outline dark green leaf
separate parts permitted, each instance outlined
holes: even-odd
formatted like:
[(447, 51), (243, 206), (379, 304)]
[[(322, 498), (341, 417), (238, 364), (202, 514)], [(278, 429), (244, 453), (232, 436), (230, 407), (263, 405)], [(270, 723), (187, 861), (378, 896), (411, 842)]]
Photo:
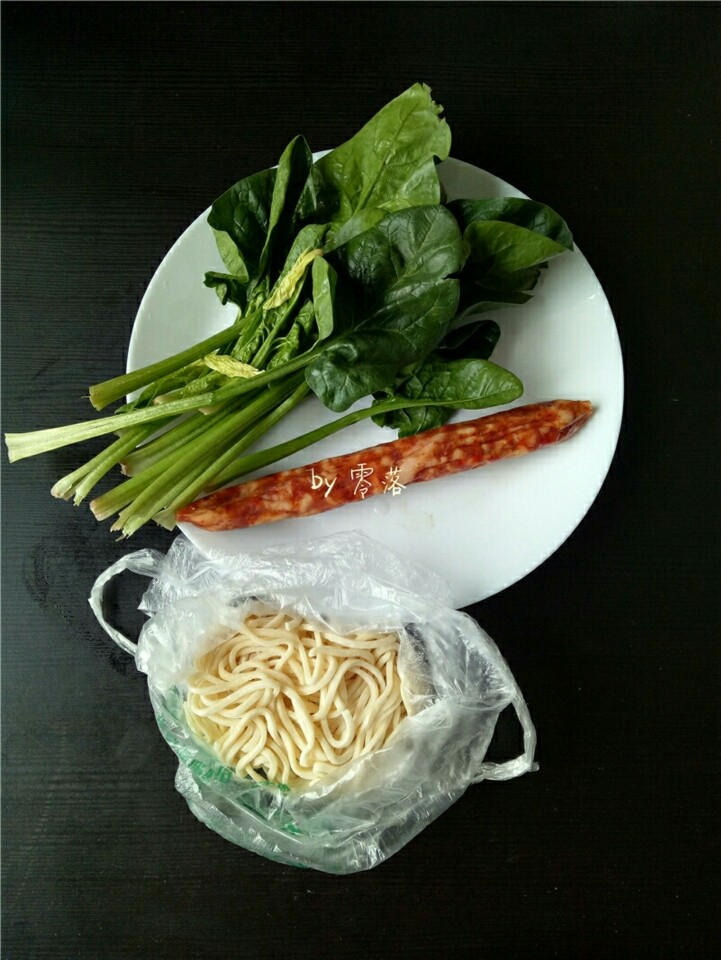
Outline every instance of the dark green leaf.
[(472, 358), (447, 361), (433, 354), (403, 386), (404, 395), (412, 399), (421, 399), (430, 403), (442, 403), (457, 409), (477, 409), (510, 402), (522, 395), (523, 385), (515, 375), (490, 361)]
[(446, 406), (421, 406), (397, 409), (371, 417), (378, 426), (387, 427), (397, 430), (399, 438), (410, 436), (431, 429), (441, 426), (447, 422), (454, 413), (453, 408)]
[(306, 276), (313, 260), (320, 255), (324, 236), (327, 230), (327, 225), (310, 224), (301, 229), (291, 246), (277, 280), (273, 286), (263, 306), (270, 307), (278, 306), (290, 298), (295, 291), (298, 285), (302, 283)]
[(215, 290), (222, 304), (231, 302), (239, 306), (241, 310), (245, 308), (247, 300), (247, 282), (240, 279), (236, 276), (214, 272), (205, 272), (204, 285)]
[[(498, 299), (506, 300), (503, 294), (510, 293), (527, 293), (535, 287), (540, 277), (541, 265), (512, 272), (494, 272), (494, 265), (492, 260), (481, 263), (469, 262), (464, 270), (463, 275), (464, 280), (472, 280), (476, 285), (476, 291), (477, 299), (482, 299), (487, 291), (491, 296), (485, 299), (494, 299), (493, 292), (498, 293)], [(525, 302), (525, 300), (512, 300), (509, 302)], [(479, 292), (478, 287), (483, 288)], [(530, 299), (530, 295), (524, 299)]]
[(384, 305), (397, 296), (407, 296), (411, 291), (425, 287), (459, 270), (462, 241), (456, 221), (442, 206), (426, 206), (406, 209), (387, 215), (375, 226), (350, 240), (328, 258), (362, 288), (366, 302), (372, 308)]
[(458, 300), (458, 280), (442, 280), (405, 301), (396, 300), (388, 304), (382, 315), (378, 311), (374, 316), (374, 325), (354, 330), (330, 344), (306, 369), (306, 380), (323, 403), (334, 411), (342, 411), (361, 398), (384, 388), (392, 383), (399, 370), (426, 355), (438, 343), (455, 313)]
[(481, 320), (475, 322), (467, 323), (450, 331), (440, 344), (438, 350), (445, 359), (457, 359), (470, 358), (486, 360), (490, 358), (500, 338), (500, 326), (492, 320)]
[(286, 259), (287, 245), (292, 235), (296, 206), (304, 192), (313, 164), (312, 155), (307, 143), (302, 136), (297, 136), (288, 145), (281, 156), (276, 173), (268, 218), (268, 226), (258, 264), (258, 271), (260, 275), (270, 270), (272, 275)]
[(527, 270), (566, 251), (566, 247), (547, 237), (511, 223), (495, 221), (476, 220), (466, 227), (463, 237), (471, 246), (471, 255), (465, 269), (471, 264), (480, 264), (484, 277), (494, 277), (499, 278)]
[(236, 183), (213, 203), (207, 220), (214, 232), (220, 254), (230, 273), (245, 281), (257, 276), (259, 258), (265, 242), (269, 221), (271, 202), (276, 175), (275, 170), (264, 170)]
[(354, 329), (330, 344), (306, 370), (307, 383), (331, 410), (343, 410), (360, 398), (390, 385), (402, 368), (423, 358), (445, 335), (458, 306), (459, 282), (447, 277), (459, 270), (461, 239), (455, 219), (442, 206), (410, 208), (390, 214), (374, 227), (351, 240), (332, 255), (342, 281), (348, 278), (356, 295), (358, 313)]
[(314, 163), (309, 174), (293, 213), (292, 233), (298, 231), (310, 223), (327, 223), (333, 216), (333, 193), (326, 185), (322, 173)]
[(457, 314), (453, 326), (459, 325), (471, 317), (515, 305), (520, 305), (532, 298), (529, 293), (514, 291), (501, 292), (482, 289), (475, 283), (462, 279), (460, 300)]
[[(277, 170), (265, 170), (239, 181), (214, 202), (207, 220), (213, 230), (220, 254), (231, 275), (248, 282), (250, 291), (268, 269), (279, 269), (285, 257), (284, 246), (303, 217), (309, 219), (318, 208), (319, 198), (316, 190), (322, 183), (318, 176), (312, 176), (312, 155), (303, 137), (295, 137), (281, 156)], [(304, 208), (295, 215), (298, 206)]]
[(356, 212), (345, 222), (336, 226), (326, 243), (326, 251), (331, 251), (343, 245), (353, 238), (374, 226), (386, 215), (387, 211), (382, 208), (364, 208)]
[(337, 274), (333, 267), (324, 258), (319, 258), (313, 261), (312, 273), (313, 304), (318, 333), (318, 340), (323, 340), (330, 336), (334, 328), (334, 303), (337, 280)]
[(315, 318), (313, 303), (308, 299), (303, 305), (296, 316), (290, 329), (284, 337), (276, 342), (272, 356), (266, 366), (268, 370), (284, 364), (306, 350), (312, 343)]
[(570, 251), (573, 247), (572, 236), (566, 223), (556, 212), (546, 205), (528, 199), (507, 197), (476, 200), (461, 199), (450, 202), (448, 206), (457, 218), (463, 232), (474, 221), (497, 221), (510, 223), (524, 228), (554, 241)]
[[(446, 360), (435, 352), (409, 377), (395, 387), (385, 400), (374, 400), (375, 405), (392, 400), (401, 404), (405, 401), (424, 402), (425, 406), (405, 409), (401, 417), (396, 416), (397, 409), (373, 419), (380, 424), (397, 428), (403, 437), (446, 421), (454, 409), (478, 409), (510, 402), (522, 395), (523, 384), (514, 374), (487, 360), (470, 358)], [(434, 415), (431, 411), (435, 407), (441, 410), (441, 415)]]
[[(318, 161), (317, 166), (322, 174), (326, 187), (334, 197), (334, 229), (347, 221), (360, 210), (370, 208), (392, 211), (406, 207), (440, 203), (440, 189), (434, 158), (445, 159), (450, 151), (450, 131), (446, 122), (439, 117), (443, 109), (432, 100), (429, 88), (421, 84), (415, 84), (380, 110), (356, 135)], [(362, 222), (357, 228), (367, 228), (367, 222)]]

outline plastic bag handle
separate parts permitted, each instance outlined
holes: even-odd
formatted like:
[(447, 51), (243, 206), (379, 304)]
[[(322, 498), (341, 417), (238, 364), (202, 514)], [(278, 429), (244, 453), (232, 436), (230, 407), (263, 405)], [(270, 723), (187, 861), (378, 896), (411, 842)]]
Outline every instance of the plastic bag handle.
[(482, 764), (479, 773), (472, 782), (477, 783), (483, 780), (493, 780), (500, 781), (510, 779), (538, 769), (538, 764), (533, 761), (536, 744), (536, 732), (527, 705), (521, 694), (517, 691), (511, 702), (523, 731), (523, 753), (514, 759), (500, 763), (488, 762)]
[(109, 623), (104, 616), (102, 601), (106, 585), (118, 574), (126, 570), (143, 576), (154, 577), (159, 573), (164, 558), (159, 552), (145, 549), (121, 558), (113, 564), (96, 579), (91, 590), (91, 594), (88, 601), (98, 621), (105, 631), (123, 650), (131, 655), (135, 656), (137, 645)]

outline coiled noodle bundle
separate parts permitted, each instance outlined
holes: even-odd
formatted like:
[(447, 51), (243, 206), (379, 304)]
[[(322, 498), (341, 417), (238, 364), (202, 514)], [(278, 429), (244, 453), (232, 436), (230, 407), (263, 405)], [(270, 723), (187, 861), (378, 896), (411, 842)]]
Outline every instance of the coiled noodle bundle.
[(390, 740), (407, 712), (397, 668), (399, 635), (359, 631), (343, 637), (294, 615), (274, 612), (249, 614), (234, 634), (197, 660), (195, 674), (190, 678), (185, 706), (187, 721), (196, 735), (212, 746), (223, 762), (234, 769), (238, 776), (287, 784), (314, 783), (351, 761), (381, 748)]

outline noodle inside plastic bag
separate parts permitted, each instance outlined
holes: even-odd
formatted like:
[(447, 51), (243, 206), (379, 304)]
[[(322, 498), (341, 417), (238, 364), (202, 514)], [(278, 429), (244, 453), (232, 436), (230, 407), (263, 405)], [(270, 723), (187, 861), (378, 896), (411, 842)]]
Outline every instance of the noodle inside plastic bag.
[[(165, 556), (145, 549), (121, 559), (97, 580), (89, 601), (102, 625), (147, 675), (149, 693), (161, 734), (179, 758), (176, 786), (197, 818), (231, 842), (276, 861), (342, 875), (371, 868), (394, 854), (474, 784), (484, 779), (510, 779), (534, 768), (535, 732), (523, 697), (497, 647), (471, 618), (454, 610), (447, 586), (430, 571), (411, 563), (355, 531), (236, 557), (204, 557), (181, 535)], [(149, 616), (136, 646), (106, 622), (101, 601), (108, 580), (125, 568), (154, 578), (140, 606)], [(514, 706), (525, 734), (522, 756), (502, 764), (487, 763), (484, 758), (500, 713), (508, 705)]]
[(248, 614), (233, 634), (199, 659), (188, 683), (184, 709), (188, 725), (197, 737), (212, 745), (219, 757), (241, 777), (297, 785), (312, 784), (336, 772), (338, 768), (387, 744), (407, 711), (396, 663), (400, 642), (399, 634), (365, 630), (343, 637), (298, 616), (263, 608)]

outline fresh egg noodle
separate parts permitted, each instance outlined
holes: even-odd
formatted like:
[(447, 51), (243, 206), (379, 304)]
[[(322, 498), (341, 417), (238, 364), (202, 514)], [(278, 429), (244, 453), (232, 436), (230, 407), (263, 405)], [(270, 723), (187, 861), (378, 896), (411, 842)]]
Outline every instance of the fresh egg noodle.
[(400, 640), (397, 634), (358, 630), (344, 637), (297, 616), (275, 611), (248, 615), (233, 634), (196, 661), (196, 673), (190, 678), (185, 708), (188, 722), (195, 735), (212, 746), (220, 758), (240, 776), (292, 785), (313, 784), (353, 760), (380, 749), (391, 739), (407, 711), (397, 667)]

